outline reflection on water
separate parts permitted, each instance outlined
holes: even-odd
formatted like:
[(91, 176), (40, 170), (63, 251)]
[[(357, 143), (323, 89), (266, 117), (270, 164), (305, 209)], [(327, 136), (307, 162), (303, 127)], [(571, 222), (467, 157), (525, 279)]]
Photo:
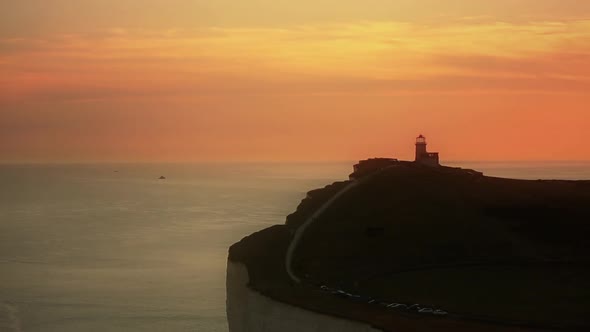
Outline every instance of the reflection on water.
[[(180, 164), (4, 165), (0, 167), (0, 331), (227, 331), (225, 316), (225, 266), (228, 247), (246, 235), (272, 224), (284, 222), (285, 216), (294, 210), (307, 191), (347, 177), (353, 162), (312, 164)], [(590, 163), (461, 163), (467, 167), (483, 170), (487, 175), (524, 178), (590, 178)], [(167, 180), (157, 180), (163, 174)]]

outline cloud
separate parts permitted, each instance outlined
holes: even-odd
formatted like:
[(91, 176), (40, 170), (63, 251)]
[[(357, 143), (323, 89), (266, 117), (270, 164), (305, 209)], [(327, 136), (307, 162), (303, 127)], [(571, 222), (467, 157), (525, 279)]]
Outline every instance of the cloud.
[(522, 91), (563, 92), (587, 91), (590, 71), (590, 20), (550, 21), (512, 23), (490, 21), (489, 17), (470, 17), (463, 20), (434, 24), (387, 22), (332, 23), (275, 28), (216, 28), (151, 30), (108, 29), (97, 33), (47, 36), (43, 38), (13, 38), (0, 40), (0, 100), (74, 100), (132, 98), (145, 96), (226, 94), (243, 93), (298, 94), (337, 93), (366, 94), (368, 89), (380, 93), (425, 93)]
[(469, 73), (474, 76), (485, 77), (507, 77), (517, 79), (529, 79), (590, 81), (590, 53), (565, 53), (559, 53), (539, 54), (534, 56), (522, 57), (509, 57), (478, 55), (445, 55), (437, 58), (437, 63), (443, 66), (451, 67)]

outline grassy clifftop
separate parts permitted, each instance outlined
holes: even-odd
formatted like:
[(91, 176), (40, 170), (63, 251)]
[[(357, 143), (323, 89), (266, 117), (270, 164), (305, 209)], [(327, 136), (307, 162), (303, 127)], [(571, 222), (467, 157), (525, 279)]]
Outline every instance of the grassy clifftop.
[(590, 245), (586, 238), (590, 230), (590, 181), (527, 181), (486, 177), (476, 172), (449, 168), (431, 168), (408, 163), (401, 163), (374, 176), (341, 197), (305, 232), (294, 259), (294, 270), (305, 279), (304, 285), (292, 285), (284, 273), (284, 254), (294, 229), (345, 184), (339, 183), (311, 193), (294, 214), (288, 217), (288, 226), (277, 226), (245, 239), (231, 248), (230, 259), (247, 262), (252, 278), (252, 286), (276, 298), (318, 311), (331, 313), (369, 322), (385, 329), (411, 330), (418, 325), (424, 331), (435, 325), (439, 331), (453, 325), (449, 330), (460, 330), (459, 325), (400, 315), (367, 304), (329, 298), (317, 291), (317, 285), (323, 284), (379, 299), (410, 303), (420, 303), (444, 309), (454, 314), (453, 319), (460, 321), (500, 323), (507, 330), (524, 326), (552, 329), (583, 329), (589, 326), (590, 308)]

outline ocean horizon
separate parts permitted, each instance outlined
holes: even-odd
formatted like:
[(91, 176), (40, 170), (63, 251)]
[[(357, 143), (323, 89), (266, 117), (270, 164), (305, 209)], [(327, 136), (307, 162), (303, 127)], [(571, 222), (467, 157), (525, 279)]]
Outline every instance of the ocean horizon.
[[(294, 211), (307, 192), (337, 181), (347, 180), (355, 161), (336, 162), (142, 163), (0, 163), (0, 325), (0, 331), (177, 331), (228, 332), (225, 311), (225, 268), (228, 247), (247, 235), (272, 225), (284, 223), (286, 216)], [(497, 161), (445, 162), (449, 166), (475, 169), (489, 176), (526, 179), (590, 180), (590, 161)]]

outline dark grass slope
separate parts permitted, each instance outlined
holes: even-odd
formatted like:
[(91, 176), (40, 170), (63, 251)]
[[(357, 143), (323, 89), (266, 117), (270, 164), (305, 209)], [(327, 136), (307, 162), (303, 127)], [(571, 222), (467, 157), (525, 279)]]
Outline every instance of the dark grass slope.
[[(339, 183), (311, 193), (288, 219), (288, 226), (277, 226), (247, 238), (231, 248), (230, 259), (245, 262), (249, 268), (253, 287), (270, 296), (315, 310), (370, 322), (385, 329), (410, 331), (419, 326), (419, 331), (472, 329), (475, 323), (478, 330), (501, 328), (507, 330), (531, 329), (584, 330), (590, 327), (590, 243), (587, 239), (590, 229), (590, 181), (527, 181), (486, 177), (476, 172), (450, 168), (431, 168), (408, 163), (400, 163), (395, 167), (386, 170), (343, 196), (310, 227), (303, 238), (295, 257), (295, 271), (307, 281), (303, 286), (292, 286), (284, 272), (284, 254), (293, 230), (346, 183)], [(453, 318), (441, 320), (388, 312), (366, 305), (328, 298), (313, 285), (325, 284), (361, 294), (400, 302), (419, 303), (445, 309), (453, 313)]]

